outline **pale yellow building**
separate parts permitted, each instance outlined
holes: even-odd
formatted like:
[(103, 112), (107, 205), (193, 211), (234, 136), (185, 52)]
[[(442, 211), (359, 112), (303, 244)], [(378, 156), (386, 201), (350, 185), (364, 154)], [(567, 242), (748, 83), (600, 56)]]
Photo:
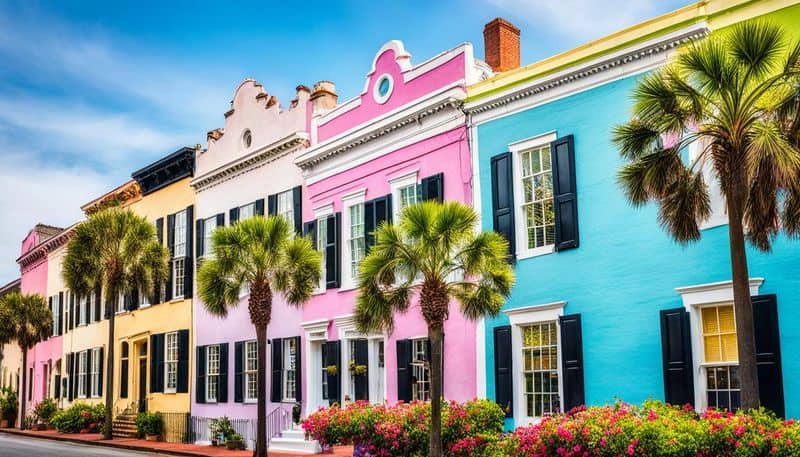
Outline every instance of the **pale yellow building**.
[[(16, 391), (19, 389), (19, 380), (21, 377), (22, 353), (19, 347), (15, 342), (11, 342), (0, 347), (0, 388), (10, 388)], [(20, 290), (20, 284), (21, 280), (18, 278), (1, 287), (0, 288), (0, 297), (12, 292)]]

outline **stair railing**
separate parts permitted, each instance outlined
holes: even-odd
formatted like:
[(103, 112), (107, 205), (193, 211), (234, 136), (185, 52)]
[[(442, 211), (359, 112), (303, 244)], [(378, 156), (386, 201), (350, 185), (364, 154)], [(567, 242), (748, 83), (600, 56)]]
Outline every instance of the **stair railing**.
[(267, 446), (269, 446), (269, 442), (272, 438), (281, 436), (282, 432), (292, 425), (292, 416), (290, 411), (287, 411), (283, 406), (278, 406), (269, 413), (268, 412), (266, 423), (266, 432)]

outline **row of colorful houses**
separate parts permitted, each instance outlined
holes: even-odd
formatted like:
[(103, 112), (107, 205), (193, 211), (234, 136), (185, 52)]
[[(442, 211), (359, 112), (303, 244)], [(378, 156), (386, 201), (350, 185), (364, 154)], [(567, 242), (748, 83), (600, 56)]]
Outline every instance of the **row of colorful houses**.
[[(682, 47), (749, 18), (766, 18), (796, 34), (800, 5), (794, 0), (711, 0), (699, 2), (533, 64), (520, 67), (519, 29), (499, 18), (485, 25), (485, 60), (476, 59), (472, 44), (463, 44), (416, 63), (400, 41), (389, 41), (376, 52), (359, 96), (341, 102), (331, 81), (297, 87), (295, 97), (285, 106), (253, 79), (244, 80), (235, 90), (222, 127), (208, 132), (205, 147), (183, 148), (133, 173), (130, 181), (82, 206), (87, 214), (118, 203), (151, 220), (171, 255), (169, 281), (157, 291), (119, 298), (115, 310), (104, 309), (105, 296), (76, 301), (59, 275), (65, 246), (74, 230), (37, 225), (22, 242), (20, 288), (47, 297), (55, 318), (53, 336), (29, 351), (29, 405), (51, 396), (63, 407), (77, 401), (102, 402), (105, 389), (112, 389), (116, 413), (146, 410), (188, 414), (200, 418), (255, 419), (258, 390), (255, 334), (243, 294), (239, 306), (223, 320), (204, 311), (194, 280), (197, 265), (213, 254), (210, 237), (214, 229), (257, 215), (283, 215), (323, 253), (323, 278), (308, 303), (298, 309), (277, 298), (269, 328), (268, 411), (276, 415), (300, 402), (304, 415), (333, 402), (364, 400), (376, 403), (430, 399), (429, 348), (424, 320), (414, 311), (398, 316), (393, 333), (360, 334), (353, 321), (357, 269), (380, 222), (396, 220), (403, 207), (424, 200), (460, 200), (479, 211), (483, 230), (496, 230), (510, 241), (517, 282), (500, 315), (473, 322), (452, 311), (444, 329), (444, 396), (453, 400), (490, 397), (506, 408), (509, 428), (579, 404), (602, 404), (622, 398), (633, 403), (652, 398), (704, 407), (736, 407), (739, 400), (726, 218), (719, 190), (712, 200), (714, 212), (697, 243), (681, 248), (658, 226), (655, 208), (634, 209), (625, 201), (615, 178), (622, 161), (610, 141), (610, 129), (630, 116), (630, 94), (641, 76), (666, 64)], [(756, 326), (762, 402), (783, 416), (800, 415), (800, 360), (780, 355), (800, 340), (798, 242), (779, 237), (771, 253), (748, 251)], [(105, 367), (107, 316), (116, 312), (114, 366)], [(114, 386), (104, 385), (104, 369), (114, 371)]]

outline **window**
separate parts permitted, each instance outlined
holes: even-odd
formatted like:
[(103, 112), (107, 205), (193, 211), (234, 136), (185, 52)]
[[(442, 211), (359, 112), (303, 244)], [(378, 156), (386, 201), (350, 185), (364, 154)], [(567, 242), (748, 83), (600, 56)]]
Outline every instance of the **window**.
[(178, 333), (176, 332), (166, 333), (165, 340), (165, 392), (172, 393), (176, 392), (177, 388), (177, 376), (178, 354)]
[(101, 359), (100, 348), (93, 348), (92, 350), (90, 378), (91, 390), (90, 394), (92, 398), (96, 398), (101, 396), (100, 387), (100, 367), (102, 362)]
[(325, 351), (325, 346), (324, 344), (320, 346), (322, 354), (320, 358), (321, 362), (321, 375), (322, 399), (329, 399), (328, 386), (327, 371)]
[(243, 133), (242, 138), (242, 142), (245, 149), (250, 148), (250, 147), (252, 143), (252, 134), (250, 130), (246, 128)]
[(207, 368), (206, 381), (206, 402), (216, 402), (217, 398), (219, 385), (220, 353), (220, 349), (219, 345), (207, 346), (206, 353), (206, 364)]
[(427, 353), (428, 339), (416, 339), (412, 341), (412, 359), (411, 363), (412, 369), (412, 400), (426, 401), (430, 400), (430, 367), (427, 358)]
[(297, 347), (295, 338), (288, 338), (283, 340), (283, 382), (284, 386), (283, 391), (285, 401), (294, 401), (296, 394), (296, 355)]
[(348, 206), (349, 223), (348, 234), (350, 257), (350, 273), (353, 280), (358, 277), (358, 266), (365, 253), (364, 203), (360, 203), (349, 207)]
[(400, 200), (399, 211), (406, 207), (415, 204), (420, 201), (420, 189), (418, 184), (414, 184), (401, 187), (399, 190)]
[(701, 313), (703, 350), (706, 374), (706, 384), (707, 406), (720, 409), (737, 410), (740, 405), (740, 391), (738, 365), (738, 349), (734, 309), (732, 304), (703, 307)]
[(88, 298), (86, 297), (82, 297), (79, 302), (78, 312), (79, 314), (79, 325), (87, 325), (87, 310), (88, 302), (87, 304)]
[(245, 401), (257, 401), (258, 397), (258, 384), (257, 380), (258, 360), (258, 349), (256, 341), (247, 341), (245, 344), (245, 397)]
[(118, 297), (116, 311), (117, 314), (126, 312), (125, 311), (125, 298), (124, 293), (120, 292)]
[(239, 221), (247, 219), (255, 215), (255, 202), (239, 207), (239, 212), (238, 219)]
[(277, 194), (276, 199), (277, 209), (276, 207), (277, 215), (282, 217), (293, 227), (294, 222), (293, 201), (293, 190), (290, 190)]
[(355, 363), (357, 350), (357, 339), (348, 339), (348, 350), (349, 355), (348, 370), (350, 378), (349, 387), (349, 395), (352, 400), (357, 400), (355, 387), (356, 381), (356, 374), (353, 369), (351, 365)]
[(523, 386), (525, 412), (527, 417), (541, 417), (561, 411), (561, 404), (559, 391), (558, 348), (557, 326), (556, 321), (523, 326), (521, 329), (522, 333), (522, 360), (524, 381)]
[(150, 306), (151, 304), (149, 301), (148, 293), (140, 291), (139, 294), (139, 306), (140, 308), (144, 308)]
[(78, 387), (78, 397), (83, 398), (87, 398), (86, 386), (87, 366), (87, 362), (88, 351), (83, 351), (78, 354), (78, 373), (77, 377)]
[(553, 201), (553, 186), (549, 144), (537, 148), (521, 152), (518, 157), (521, 163), (520, 174), (522, 189), (521, 207), (524, 223), (525, 246), (529, 251), (555, 244), (555, 223)]
[(70, 308), (74, 305), (74, 301), (75, 297), (71, 292), (65, 292), (65, 302), (63, 307), (64, 315), (64, 333), (68, 330), (72, 324), (70, 319), (71, 317)]
[(203, 225), (203, 235), (204, 239), (203, 246), (203, 255), (209, 257), (213, 256), (212, 235), (217, 226), (217, 220), (216, 216), (214, 216), (205, 219)]
[(88, 302), (90, 317), (90, 322), (96, 322), (101, 320), (101, 316), (97, 314), (100, 312), (96, 305), (96, 294), (92, 293), (88, 298)]
[(59, 331), (60, 321), (60, 304), (59, 295), (57, 294), (52, 296), (52, 336), (58, 335)]
[(327, 237), (327, 226), (328, 216), (316, 219), (316, 241), (317, 245), (316, 248), (321, 254), (321, 272), (320, 281), (317, 288), (320, 291), (324, 291), (326, 287), (326, 279), (327, 275), (326, 270), (326, 246), (328, 242)]
[(173, 297), (178, 298), (183, 297), (184, 293), (185, 264), (186, 248), (186, 232), (187, 216), (186, 211), (182, 211), (175, 214), (174, 233), (173, 231), (174, 239), (173, 272)]
[(390, 74), (383, 74), (376, 83), (373, 87), (373, 97), (377, 104), (381, 104), (385, 103), (391, 95), (393, 90), (393, 80)]

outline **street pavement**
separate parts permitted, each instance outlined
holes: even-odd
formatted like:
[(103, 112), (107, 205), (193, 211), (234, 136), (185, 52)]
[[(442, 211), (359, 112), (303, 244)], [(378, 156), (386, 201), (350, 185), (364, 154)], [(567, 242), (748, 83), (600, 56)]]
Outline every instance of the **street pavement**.
[(93, 445), (85, 445), (67, 442), (27, 437), (0, 433), (0, 457), (93, 457), (97, 456), (108, 457), (127, 457), (158, 456), (164, 454), (144, 453)]

